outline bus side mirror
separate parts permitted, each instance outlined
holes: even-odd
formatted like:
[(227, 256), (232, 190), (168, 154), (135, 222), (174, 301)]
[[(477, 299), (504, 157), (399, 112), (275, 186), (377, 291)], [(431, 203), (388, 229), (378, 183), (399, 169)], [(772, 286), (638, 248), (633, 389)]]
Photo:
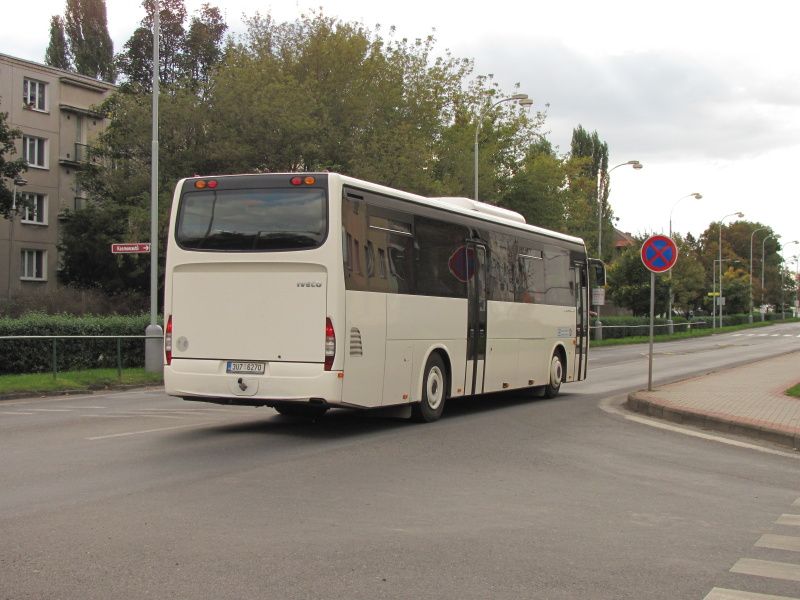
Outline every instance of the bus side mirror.
[(589, 262), (590, 270), (593, 275), (595, 286), (601, 287), (606, 285), (606, 272), (605, 265), (602, 261), (595, 259), (590, 259)]

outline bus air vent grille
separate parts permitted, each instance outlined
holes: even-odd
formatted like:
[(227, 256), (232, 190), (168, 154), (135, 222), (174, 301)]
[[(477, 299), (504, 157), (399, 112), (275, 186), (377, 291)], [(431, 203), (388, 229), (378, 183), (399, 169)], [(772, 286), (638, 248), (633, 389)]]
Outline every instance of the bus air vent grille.
[(350, 356), (363, 356), (363, 347), (361, 333), (359, 329), (353, 326), (350, 331)]

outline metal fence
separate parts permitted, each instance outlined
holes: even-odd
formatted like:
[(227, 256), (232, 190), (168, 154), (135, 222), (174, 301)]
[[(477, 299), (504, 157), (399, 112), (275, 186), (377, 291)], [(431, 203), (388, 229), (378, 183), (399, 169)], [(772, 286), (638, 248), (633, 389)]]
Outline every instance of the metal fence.
[(40, 341), (51, 340), (51, 358), (50, 363), (53, 376), (55, 379), (58, 374), (59, 340), (116, 340), (116, 365), (118, 378), (122, 378), (123, 356), (122, 340), (141, 339), (141, 340), (154, 339), (162, 340), (164, 336), (142, 335), (38, 335), (22, 336), (14, 335), (12, 336), (0, 336), (0, 343), (7, 341)]

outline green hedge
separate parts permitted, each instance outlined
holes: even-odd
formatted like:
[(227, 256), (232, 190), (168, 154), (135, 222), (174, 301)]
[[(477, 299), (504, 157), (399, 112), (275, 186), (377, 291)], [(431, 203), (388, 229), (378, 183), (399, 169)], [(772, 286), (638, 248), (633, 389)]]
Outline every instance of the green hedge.
[[(34, 313), (18, 318), (0, 318), (0, 374), (48, 372), (52, 370), (53, 340), (15, 340), (1, 339), (5, 336), (44, 336), (143, 335), (149, 322), (149, 315), (121, 316), (91, 316), (53, 315)], [(56, 341), (57, 369), (61, 371), (104, 367), (113, 368), (117, 366), (117, 339), (71, 339)], [(143, 367), (145, 339), (122, 339), (121, 343), (122, 367)]]

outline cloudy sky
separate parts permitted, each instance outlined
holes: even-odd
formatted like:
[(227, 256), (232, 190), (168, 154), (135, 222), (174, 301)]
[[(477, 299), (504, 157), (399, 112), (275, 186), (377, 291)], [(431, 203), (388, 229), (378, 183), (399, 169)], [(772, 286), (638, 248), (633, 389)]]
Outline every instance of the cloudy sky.
[[(700, 234), (711, 222), (740, 210), (746, 218), (770, 226), (783, 237), (785, 258), (800, 254), (800, 244), (786, 245), (800, 238), (800, 208), (798, 184), (800, 153), (800, 4), (792, 0), (702, 0), (661, 2), (558, 0), (548, 2), (497, 0), (488, 3), (418, 0), (385, 3), (372, 0), (332, 0), (269, 2), (253, 0), (220, 0), (213, 3), (222, 9), (233, 33), (242, 32), (242, 15), (271, 12), (277, 20), (290, 20), (309, 8), (322, 7), (325, 14), (370, 25), (396, 26), (399, 37), (416, 38), (435, 32), (439, 49), (449, 48), (456, 56), (475, 58), (477, 73), (492, 73), (508, 91), (516, 83), (535, 100), (538, 109), (548, 105), (549, 139), (564, 152), (568, 150), (572, 129), (579, 123), (609, 143), (611, 166), (635, 159), (646, 165), (641, 171), (622, 166), (612, 173), (610, 201), (621, 229), (634, 233), (667, 233), (671, 212), (674, 231)], [(33, 5), (5, 0), (3, 13), (5, 24), (0, 52), (42, 62), (47, 43), (49, 16), (63, 13), (64, 0), (40, 0)], [(109, 31), (118, 51), (144, 15), (139, 0), (107, 0)], [(197, 9), (203, 0), (185, 0), (190, 13)], [(704, 199), (682, 198), (694, 192), (702, 193)]]

